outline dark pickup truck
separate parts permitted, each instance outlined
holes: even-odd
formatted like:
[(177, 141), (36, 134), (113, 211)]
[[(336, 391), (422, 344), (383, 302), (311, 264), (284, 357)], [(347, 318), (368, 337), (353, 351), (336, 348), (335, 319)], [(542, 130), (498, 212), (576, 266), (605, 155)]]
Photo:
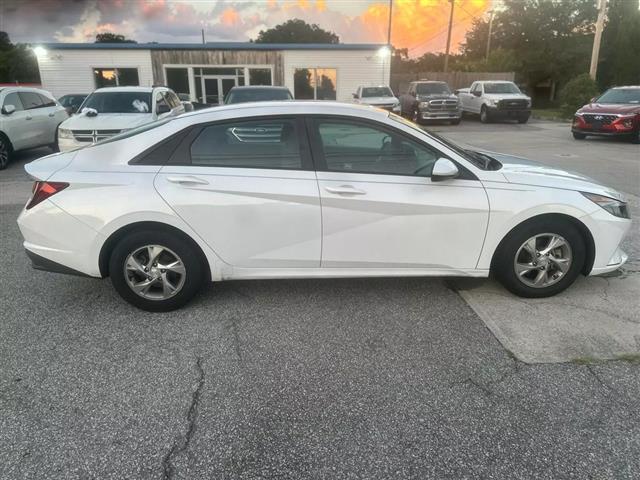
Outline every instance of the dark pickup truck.
[(400, 97), (401, 115), (414, 121), (421, 124), (427, 121), (448, 121), (452, 124), (456, 125), (460, 123), (462, 116), (461, 106), (458, 97), (453, 94), (447, 83), (436, 81), (415, 81), (410, 83), (408, 91)]

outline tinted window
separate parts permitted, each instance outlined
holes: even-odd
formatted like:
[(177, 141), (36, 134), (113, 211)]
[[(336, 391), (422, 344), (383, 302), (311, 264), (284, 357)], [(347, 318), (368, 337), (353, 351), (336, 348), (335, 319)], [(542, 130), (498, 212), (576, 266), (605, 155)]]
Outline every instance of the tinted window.
[(318, 120), (316, 124), (328, 170), (345, 172), (402, 175), (409, 175), (430, 176), (435, 161), (443, 155), (427, 146), (418, 143), (409, 139), (403, 135), (389, 130), (365, 124), (348, 121)]
[(93, 92), (86, 100), (82, 107), (95, 109), (99, 113), (151, 113), (151, 92)]
[(272, 119), (274, 120), (228, 122), (205, 127), (199, 135), (191, 145), (191, 165), (224, 167), (281, 169), (302, 169), (302, 161), (300, 153), (300, 145), (295, 120), (291, 119)]
[(51, 98), (47, 97), (46, 95), (40, 94), (38, 95), (40, 96), (43, 106), (44, 107), (49, 107), (56, 106), (56, 105), (55, 101)]
[(232, 89), (228, 96), (225, 103), (230, 104), (263, 101), (292, 100), (290, 92), (286, 89), (276, 89), (256, 88), (254, 89), (245, 87), (241, 89)]
[(25, 110), (40, 108), (43, 106), (43, 102), (41, 96), (34, 92), (19, 92), (19, 96), (22, 102), (22, 104)]
[(519, 89), (515, 84), (511, 83), (484, 83), (484, 90), (486, 94), (518, 94), (522, 92)]
[(15, 107), (15, 111), (18, 111), (23, 110), (23, 106), (21, 101), (17, 93), (13, 92), (15, 93), (10, 93), (6, 96), (4, 100), (3, 107), (8, 105), (12, 105)]
[(417, 84), (417, 93), (422, 95), (443, 94), (450, 94), (451, 92), (447, 84), (445, 83), (423, 83), (421, 84)]
[(386, 87), (366, 87), (362, 89), (362, 98), (369, 97), (392, 97), (393, 93), (391, 92), (390, 88)]

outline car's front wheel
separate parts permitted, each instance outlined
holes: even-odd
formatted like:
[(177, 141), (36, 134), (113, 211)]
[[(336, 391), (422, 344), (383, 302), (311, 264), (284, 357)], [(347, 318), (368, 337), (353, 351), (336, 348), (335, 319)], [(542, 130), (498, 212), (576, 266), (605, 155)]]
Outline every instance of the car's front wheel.
[(632, 135), (631, 142), (634, 144), (640, 144), (640, 126), (637, 131)]
[(515, 229), (503, 240), (494, 257), (493, 269), (497, 277), (506, 288), (517, 295), (532, 298), (547, 297), (557, 294), (571, 285), (583, 269), (586, 257), (585, 243), (578, 229), (568, 221), (554, 218), (536, 220), (526, 223)]
[(581, 133), (576, 132), (572, 132), (573, 138), (576, 140), (584, 140), (586, 137), (586, 135)]
[(10, 161), (12, 152), (12, 148), (10, 143), (4, 135), (0, 134), (0, 170), (5, 169), (8, 165)]
[(491, 120), (489, 112), (486, 106), (483, 105), (481, 108), (480, 117), (481, 122), (484, 123), (490, 123)]
[(139, 231), (124, 237), (115, 247), (109, 260), (109, 272), (113, 286), (126, 301), (143, 310), (158, 312), (171, 311), (184, 305), (195, 295), (202, 285), (205, 277), (204, 264), (199, 253), (189, 242), (177, 235), (166, 231)]

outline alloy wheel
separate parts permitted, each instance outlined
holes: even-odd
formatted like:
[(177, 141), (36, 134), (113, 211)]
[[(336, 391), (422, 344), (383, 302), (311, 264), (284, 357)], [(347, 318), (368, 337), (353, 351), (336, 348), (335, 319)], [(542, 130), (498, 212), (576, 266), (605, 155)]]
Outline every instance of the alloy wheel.
[(183, 262), (177, 254), (164, 246), (156, 245), (147, 245), (137, 249), (126, 257), (124, 273), (127, 284), (137, 295), (150, 300), (165, 300), (174, 296), (182, 289), (186, 278), (186, 270)]
[(532, 237), (522, 244), (516, 253), (514, 261), (514, 267), (517, 278), (524, 284), (533, 288), (544, 288), (555, 284), (562, 280), (571, 267), (573, 258), (570, 245), (562, 236), (551, 233), (543, 233)]

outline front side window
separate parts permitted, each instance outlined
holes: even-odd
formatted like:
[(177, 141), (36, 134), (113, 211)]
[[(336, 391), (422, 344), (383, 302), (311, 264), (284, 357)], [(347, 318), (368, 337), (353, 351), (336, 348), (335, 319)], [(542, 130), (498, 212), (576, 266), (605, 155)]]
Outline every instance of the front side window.
[(44, 104), (41, 96), (34, 92), (19, 92), (19, 96), (23, 106), (25, 110), (29, 110), (33, 109), (42, 108)]
[(41, 94), (38, 95), (40, 96), (43, 106), (44, 107), (49, 107), (56, 106), (56, 101), (51, 98), (45, 95)]
[(336, 100), (337, 82), (337, 70), (332, 68), (301, 68), (294, 71), (294, 98), (301, 100)]
[(198, 166), (246, 168), (279, 169), (302, 169), (299, 137), (295, 119), (269, 119), (267, 120), (243, 121), (241, 120), (212, 125), (204, 128), (192, 144), (190, 150), (192, 165)]
[(368, 124), (345, 120), (328, 120), (320, 119), (316, 122), (316, 131), (319, 138), (328, 170), (341, 172), (400, 175), (430, 176), (434, 165), (437, 159), (442, 156), (436, 150), (412, 140), (397, 132)]
[(81, 109), (90, 108), (95, 110), (99, 113), (151, 113), (151, 92), (124, 92), (104, 91), (102, 92), (95, 92), (88, 96)]
[(484, 83), (484, 90), (486, 94), (520, 94), (521, 92), (518, 87), (514, 84), (509, 82), (505, 82), (501, 83)]
[(101, 67), (93, 69), (96, 88), (116, 86), (139, 86), (138, 68), (123, 68)]
[(19, 111), (23, 110), (23, 105), (18, 95), (18, 93), (14, 92), (6, 95), (3, 104), (3, 108), (9, 105), (12, 105), (15, 109), (15, 111)]

